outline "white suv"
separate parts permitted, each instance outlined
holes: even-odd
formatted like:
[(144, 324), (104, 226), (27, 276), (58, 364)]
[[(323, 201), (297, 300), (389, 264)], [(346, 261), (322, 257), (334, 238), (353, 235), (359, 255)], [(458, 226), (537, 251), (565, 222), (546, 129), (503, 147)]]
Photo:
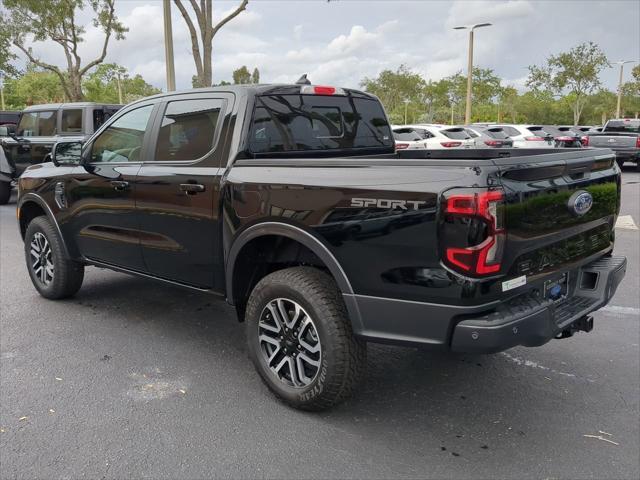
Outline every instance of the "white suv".
[(411, 128), (421, 136), (425, 141), (427, 149), (444, 149), (475, 148), (475, 144), (474, 140), (466, 131), (463, 127), (442, 125), (440, 124), (419, 124), (417, 125), (409, 125), (405, 127)]
[(513, 148), (554, 148), (554, 138), (545, 131), (543, 126), (537, 125), (495, 125), (495, 127), (501, 127), (504, 131), (513, 141)]

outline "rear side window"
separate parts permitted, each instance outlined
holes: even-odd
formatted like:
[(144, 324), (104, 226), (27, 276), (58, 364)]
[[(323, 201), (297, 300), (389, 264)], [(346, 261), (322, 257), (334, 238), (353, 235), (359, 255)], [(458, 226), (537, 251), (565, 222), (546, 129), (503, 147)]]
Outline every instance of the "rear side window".
[(451, 139), (460, 140), (465, 140), (470, 138), (466, 131), (463, 129), (444, 129), (446, 130), (441, 130), (441, 133), (447, 137)]
[(605, 127), (603, 131), (606, 132), (613, 132), (640, 133), (640, 120), (632, 119), (625, 120), (613, 120), (608, 122)]
[(346, 96), (294, 95), (283, 95), (263, 96), (257, 98), (249, 139), (249, 148), (252, 153), (267, 153), (339, 150), (359, 148), (380, 148), (393, 149), (394, 143), (391, 131), (381, 106), (376, 100)]
[(18, 126), (18, 136), (51, 136), (55, 134), (56, 118), (56, 111), (43, 111), (39, 112), (27, 112), (23, 113)]
[(163, 117), (156, 148), (155, 161), (191, 161), (202, 157), (212, 150), (217, 127), (224, 101), (220, 99), (196, 99), (175, 101), (168, 104)]
[(495, 129), (487, 129), (485, 132), (487, 135), (495, 139), (505, 139), (509, 138), (506, 132), (501, 128), (497, 128)]
[(61, 124), (61, 132), (82, 132), (82, 119), (83, 109), (66, 109), (62, 111)]
[(504, 126), (503, 129), (509, 136), (518, 136), (522, 134), (516, 128), (508, 126)]
[(402, 141), (419, 141), (423, 139), (415, 130), (411, 129), (395, 129), (393, 133), (395, 140)]

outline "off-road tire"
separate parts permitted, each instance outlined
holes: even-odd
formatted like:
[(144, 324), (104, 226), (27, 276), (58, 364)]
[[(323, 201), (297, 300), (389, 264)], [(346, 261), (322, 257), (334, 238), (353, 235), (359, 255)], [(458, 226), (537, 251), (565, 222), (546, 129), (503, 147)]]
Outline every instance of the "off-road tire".
[(10, 182), (8, 182), (0, 181), (0, 205), (6, 205), (9, 201), (11, 196), (12, 186)]
[[(354, 335), (341, 294), (334, 280), (321, 270), (310, 267), (294, 267), (272, 273), (260, 280), (251, 293), (247, 306), (245, 316), (249, 355), (264, 382), (275, 395), (294, 408), (311, 411), (319, 411), (328, 409), (350, 397), (363, 376), (366, 365), (366, 343)], [(260, 345), (259, 336), (259, 322), (263, 311), (268, 303), (279, 298), (290, 299), (300, 305), (314, 321), (322, 351), (320, 366), (317, 374), (310, 384), (303, 387), (295, 387), (285, 384), (268, 365)]]
[[(26, 230), (24, 243), (25, 257), (29, 275), (35, 288), (43, 297), (54, 300), (66, 298), (74, 295), (81, 287), (84, 276), (84, 265), (66, 257), (61, 238), (56, 229), (45, 216), (38, 216), (30, 222)], [(44, 235), (50, 247), (51, 252), (50, 256), (53, 267), (53, 278), (46, 285), (36, 273), (33, 266), (32, 243), (37, 234)]]

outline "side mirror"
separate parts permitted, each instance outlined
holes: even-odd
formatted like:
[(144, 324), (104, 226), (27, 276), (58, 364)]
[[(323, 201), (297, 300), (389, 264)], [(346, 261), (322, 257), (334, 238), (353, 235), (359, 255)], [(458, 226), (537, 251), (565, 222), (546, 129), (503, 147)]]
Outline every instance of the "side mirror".
[(79, 165), (81, 161), (82, 147), (82, 142), (76, 141), (60, 141), (55, 144), (51, 152), (51, 159), (55, 166), (68, 165)]

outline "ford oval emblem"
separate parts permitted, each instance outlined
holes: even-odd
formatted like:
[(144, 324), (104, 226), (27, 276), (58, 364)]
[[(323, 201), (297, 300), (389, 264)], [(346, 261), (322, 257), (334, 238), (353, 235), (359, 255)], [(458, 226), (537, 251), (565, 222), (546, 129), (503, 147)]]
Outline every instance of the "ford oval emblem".
[(568, 204), (569, 211), (573, 214), (577, 216), (581, 216), (586, 214), (592, 207), (593, 203), (593, 199), (592, 195), (588, 191), (580, 190), (571, 195), (569, 199)]

